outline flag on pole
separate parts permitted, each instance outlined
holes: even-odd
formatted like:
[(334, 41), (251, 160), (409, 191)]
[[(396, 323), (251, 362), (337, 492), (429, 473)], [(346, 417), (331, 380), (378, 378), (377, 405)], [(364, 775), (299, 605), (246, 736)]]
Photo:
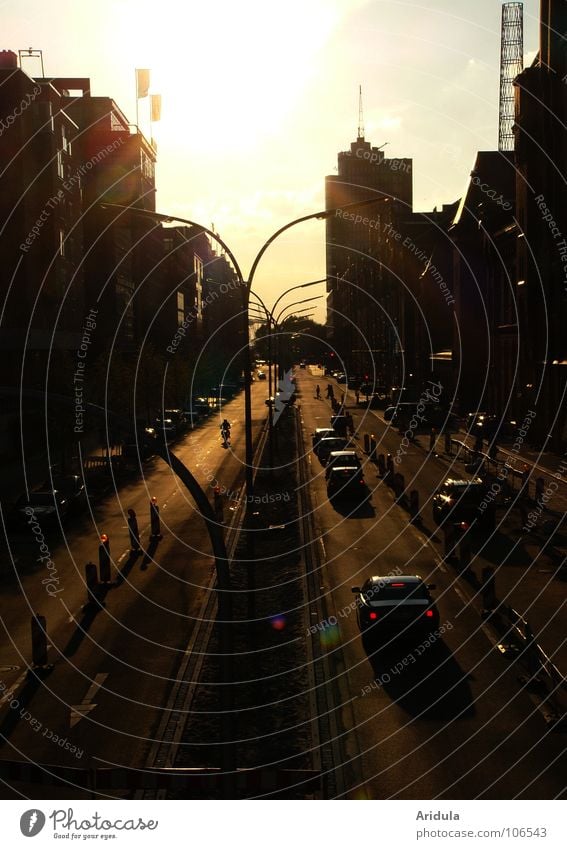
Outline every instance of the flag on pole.
[(148, 96), (150, 83), (150, 69), (136, 69), (137, 98), (140, 99)]
[(151, 109), (151, 122), (158, 122), (161, 117), (161, 95), (157, 94), (150, 95)]

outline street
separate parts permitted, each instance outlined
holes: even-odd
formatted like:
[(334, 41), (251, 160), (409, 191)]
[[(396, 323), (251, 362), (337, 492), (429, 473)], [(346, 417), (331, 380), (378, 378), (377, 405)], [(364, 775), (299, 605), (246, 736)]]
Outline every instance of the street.
[[(366, 459), (365, 478), (372, 491), (371, 505), (357, 510), (351, 506), (337, 511), (327, 500), (323, 468), (310, 449), (310, 432), (329, 423), (330, 402), (315, 399), (315, 385), (322, 378), (297, 371), (306, 449), (309, 453), (315, 502), (315, 524), (326, 552), (322, 584), (332, 627), (325, 632), (325, 646), (336, 678), (343, 752), (350, 757), (351, 783), (345, 795), (349, 798), (553, 798), (564, 793), (565, 756), (561, 749), (564, 733), (550, 730), (535, 703), (519, 684), (517, 668), (497, 650), (493, 628), (481, 619), (479, 595), (441, 557), (441, 534), (435, 530), (429, 510), (420, 529), (409, 523), (407, 512), (395, 503), (392, 491), (380, 480), (375, 466)], [(440, 613), (440, 636), (424, 647), (421, 640), (394, 640), (381, 650), (362, 644), (350, 589), (371, 575), (418, 574), (437, 586), (433, 594)], [(416, 480), (424, 504), (446, 473), (446, 464), (415, 448), (404, 461), (404, 472)], [(384, 451), (394, 452), (400, 438), (394, 428), (387, 431), (375, 415), (358, 411), (354, 415), (361, 432), (371, 425)]]

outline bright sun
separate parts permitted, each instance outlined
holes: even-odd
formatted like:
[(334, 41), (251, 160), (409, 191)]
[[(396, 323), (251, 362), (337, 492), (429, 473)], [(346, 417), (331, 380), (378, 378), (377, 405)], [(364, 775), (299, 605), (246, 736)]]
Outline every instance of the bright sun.
[(122, 27), (128, 31), (129, 50), (136, 52), (136, 66), (152, 68), (152, 91), (162, 94), (164, 107), (158, 138), (183, 145), (212, 154), (256, 148), (280, 130), (317, 67), (317, 53), (335, 24), (338, 10), (333, 0), (316, 0), (307, 4), (299, 0), (289, 0), (283, 7), (260, 0), (220, 0), (214, 3), (190, 2), (184, 5), (166, 1), (156, 5), (144, 0), (132, 4), (129, 15), (121, 6)]

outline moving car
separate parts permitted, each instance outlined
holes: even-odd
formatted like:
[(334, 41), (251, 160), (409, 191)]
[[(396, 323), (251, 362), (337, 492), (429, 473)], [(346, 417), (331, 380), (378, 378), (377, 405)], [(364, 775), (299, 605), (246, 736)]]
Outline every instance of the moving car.
[(466, 523), (471, 525), (475, 520), (477, 525), (489, 529), (493, 529), (495, 524), (495, 501), (487, 498), (489, 487), (478, 477), (466, 480), (447, 478), (432, 498), (434, 520), (440, 525), (447, 521), (454, 524)]
[(435, 589), (435, 584), (425, 584), (419, 575), (407, 575), (395, 576), (386, 576), (373, 576), (367, 579), (361, 587), (352, 587), (352, 592), (356, 594), (358, 624), (363, 633), (372, 628), (372, 635), (382, 634), (390, 636), (394, 634), (402, 635), (409, 631), (420, 630), (429, 631), (439, 627), (439, 613), (429, 591)]
[(266, 380), (267, 378), (266, 374), (265, 372), (260, 370), (260, 371), (257, 372), (257, 376), (258, 380)]
[(360, 503), (368, 501), (370, 497), (369, 491), (363, 476), (362, 469), (356, 467), (335, 465), (330, 469), (327, 479), (327, 495), (329, 500), (336, 500), (343, 499), (354, 500)]

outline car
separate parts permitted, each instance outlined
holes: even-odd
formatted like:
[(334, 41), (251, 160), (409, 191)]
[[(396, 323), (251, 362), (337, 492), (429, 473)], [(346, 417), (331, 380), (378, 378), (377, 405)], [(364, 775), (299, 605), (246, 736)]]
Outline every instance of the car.
[(260, 371), (257, 372), (257, 376), (258, 380), (266, 380), (267, 378), (266, 374), (265, 372), (260, 370)]
[(342, 451), (348, 447), (348, 443), (346, 439), (339, 437), (336, 434), (331, 437), (324, 437), (318, 442), (316, 452), (320, 462), (324, 465), (327, 463), (330, 453), (334, 451)]
[(384, 576), (373, 576), (367, 579), (363, 585), (352, 587), (352, 591), (356, 596), (357, 620), (362, 633), (367, 634), (371, 629), (372, 637), (381, 634), (388, 636), (395, 634), (399, 636), (418, 630), (428, 632), (437, 628), (439, 624), (439, 613), (429, 591), (435, 589), (435, 584), (426, 584), (419, 575), (388, 575)]
[(348, 420), (348, 416), (341, 414), (331, 416), (331, 426), (335, 432), (335, 434), (345, 438), (347, 434)]
[(49, 491), (53, 490), (61, 493), (67, 502), (67, 512), (79, 512), (86, 504), (86, 492), (84, 482), (82, 477), (78, 475), (56, 475), (50, 480), (46, 480), (40, 488), (45, 491)]
[(479, 526), (488, 529), (493, 529), (495, 522), (495, 500), (487, 498), (489, 486), (480, 478), (476, 477), (471, 479), (461, 479), (447, 478), (434, 495), (432, 501), (434, 521), (439, 525), (446, 523), (471, 525), (474, 521)]
[(332, 438), (336, 436), (336, 434), (332, 427), (326, 427), (322, 428), (318, 428), (313, 432), (312, 437), (312, 446), (315, 453), (317, 453), (317, 446), (321, 439), (328, 437)]
[(335, 465), (330, 470), (327, 479), (327, 496), (330, 501), (343, 499), (346, 500), (355, 500), (359, 503), (369, 501), (370, 494), (363, 475), (362, 469), (349, 465), (347, 466)]
[(345, 384), (347, 381), (347, 375), (341, 372), (335, 376), (337, 383), (341, 384)]
[(19, 497), (13, 507), (10, 516), (10, 524), (15, 528), (20, 528), (34, 519), (41, 525), (49, 528), (57, 525), (57, 519), (63, 521), (70, 512), (70, 502), (63, 492), (50, 488), (40, 488), (29, 493), (29, 497), (24, 494)]
[(398, 404), (386, 407), (384, 411), (384, 420), (394, 422), (396, 417), (398, 417), (402, 411), (407, 413), (411, 407), (412, 410), (416, 405), (416, 403), (400, 402)]
[(359, 470), (362, 468), (362, 463), (360, 458), (357, 454), (355, 450), (345, 450), (343, 451), (334, 451), (330, 453), (325, 472), (326, 479), (328, 479), (331, 470), (334, 466), (338, 466), (346, 468), (351, 468)]

